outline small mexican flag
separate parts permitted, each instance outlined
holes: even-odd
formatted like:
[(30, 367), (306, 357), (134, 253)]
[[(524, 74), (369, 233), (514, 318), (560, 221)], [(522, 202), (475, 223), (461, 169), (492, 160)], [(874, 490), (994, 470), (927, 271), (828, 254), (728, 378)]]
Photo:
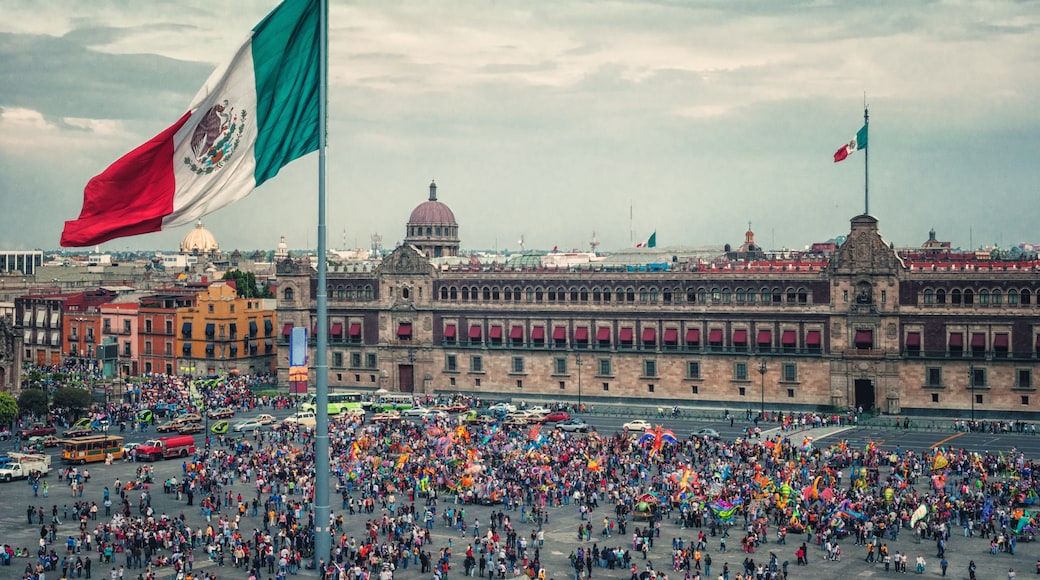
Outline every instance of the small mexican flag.
[(857, 133), (851, 141), (837, 150), (834, 155), (834, 162), (839, 162), (845, 159), (852, 153), (859, 150), (866, 150), (868, 141), (868, 128), (865, 124)]

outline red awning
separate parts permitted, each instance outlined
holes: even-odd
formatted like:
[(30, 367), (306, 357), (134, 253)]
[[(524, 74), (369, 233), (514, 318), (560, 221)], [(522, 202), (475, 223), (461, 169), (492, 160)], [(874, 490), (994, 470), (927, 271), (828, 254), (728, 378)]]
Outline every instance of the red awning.
[(1009, 335), (1006, 333), (994, 333), (994, 349), (1007, 350), (1009, 346)]
[(811, 330), (806, 333), (806, 345), (812, 347), (819, 347), (821, 344), (821, 332), (817, 330)]
[(456, 334), (457, 330), (455, 324), (447, 324), (444, 328), (444, 337), (450, 339), (456, 338)]
[(343, 323), (334, 323), (331, 325), (330, 334), (333, 336), (342, 336), (343, 332)]
[(972, 333), (971, 346), (974, 349), (984, 349), (986, 345), (986, 337), (984, 333)]
[(772, 339), (771, 330), (767, 329), (759, 329), (757, 336), (757, 345), (772, 345)]
[(531, 337), (533, 341), (545, 341), (545, 330), (544, 326), (536, 326), (538, 325), (532, 327)]
[(576, 327), (575, 332), (575, 341), (580, 342), (588, 342), (589, 338), (589, 331), (588, 327)]
[(283, 328), (282, 335), (287, 337), (291, 335), (292, 329), (293, 327), (292, 323), (287, 323), (282, 326), (284, 327)]
[(361, 323), (350, 323), (348, 330), (348, 335), (351, 337), (361, 337)]
[(855, 343), (857, 347), (873, 347), (873, 334), (872, 330), (857, 330), (855, 336)]
[(722, 344), (723, 340), (723, 330), (714, 328), (709, 330), (709, 343), (714, 344)]
[(700, 333), (699, 329), (693, 328), (689, 328), (686, 333), (686, 343), (689, 345), (699, 346), (700, 342)]
[(503, 330), (502, 326), (498, 325), (491, 325), (489, 332), (489, 338), (496, 340), (501, 340), (503, 336)]
[(906, 339), (906, 346), (913, 348), (919, 348), (921, 344), (921, 336), (919, 332), (908, 332)]
[(733, 343), (738, 345), (742, 345), (747, 344), (747, 329), (739, 329), (734, 331), (733, 338)]
[(412, 334), (412, 324), (409, 322), (403, 322), (399, 324), (397, 334), (399, 338), (410, 338)]
[(678, 329), (674, 328), (665, 328), (663, 335), (663, 342), (670, 344), (678, 344)]
[(511, 329), (509, 337), (512, 340), (522, 340), (524, 336), (524, 332), (523, 327), (518, 325), (513, 325)]
[(949, 336), (949, 347), (958, 349), (963, 347), (963, 335), (960, 333), (951, 333)]
[(597, 341), (609, 343), (611, 339), (611, 328), (607, 327), (601, 327), (597, 329)]
[(553, 328), (553, 332), (552, 337), (554, 341), (565, 341), (567, 336), (567, 331), (566, 327), (561, 326), (557, 326)]
[(620, 342), (625, 343), (633, 343), (634, 331), (631, 327), (624, 327), (620, 329), (619, 338)]
[(796, 331), (792, 330), (783, 330), (781, 338), (781, 344), (786, 347), (792, 347), (796, 346), (797, 342), (797, 335)]
[(482, 335), (482, 329), (481, 325), (477, 324), (470, 325), (469, 336), (470, 340), (479, 340)]
[(647, 344), (651, 344), (656, 342), (656, 329), (651, 327), (649, 328), (644, 328), (642, 334), (642, 342)]

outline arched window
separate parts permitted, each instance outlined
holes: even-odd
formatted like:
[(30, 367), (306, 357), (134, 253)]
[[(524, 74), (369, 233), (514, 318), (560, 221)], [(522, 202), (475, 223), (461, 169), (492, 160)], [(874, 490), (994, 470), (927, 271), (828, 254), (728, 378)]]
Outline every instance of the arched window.
[(649, 292), (647, 288), (644, 287), (639, 290), (639, 301), (645, 303), (649, 301)]
[(374, 291), (372, 285), (366, 285), (364, 288), (364, 299), (369, 300), (374, 300)]
[(939, 289), (935, 291), (936, 304), (947, 304), (947, 299), (946, 301), (947, 295), (945, 289)]
[[(526, 301), (529, 302), (534, 302), (535, 298), (534, 289), (530, 287), (526, 287)], [(540, 302), (540, 298), (539, 296), (539, 300)]]
[(601, 302), (601, 292), (599, 288), (594, 286), (592, 294), (593, 302), (597, 303)]
[(689, 288), (686, 292), (686, 299), (687, 303), (691, 303), (692, 304), (697, 302), (697, 297), (695, 289)]
[(760, 291), (760, 301), (764, 304), (769, 304), (771, 301), (771, 291), (767, 288), (763, 287)]
[(1031, 305), (1031, 291), (1028, 289), (1023, 289), (1020, 294), (1020, 304), (1025, 305)]
[(1012, 289), (1008, 291), (1007, 300), (1009, 305), (1018, 305), (1019, 301), (1019, 294), (1017, 289)]
[(662, 293), (662, 298), (663, 302), (668, 303), (672, 303), (673, 294), (673, 290), (670, 288), (665, 288)]
[(472, 286), (474, 287), (470, 287), (470, 300), (474, 301), (478, 300), (478, 290), (476, 286)]
[(448, 298), (448, 288), (446, 287), (441, 287), (440, 292), (440, 299), (443, 300), (447, 300)]
[(771, 300), (773, 304), (778, 304), (782, 302), (783, 295), (781, 289), (778, 287), (773, 287), (772, 293)]
[(355, 298), (355, 287), (353, 286), (347, 286), (346, 291), (346, 296), (348, 300), (354, 300)]
[(283, 292), (283, 300), (288, 301), (294, 301), (294, 289), (290, 287), (286, 287)]
[(535, 301), (538, 302), (542, 302), (543, 300), (543, 288), (539, 287), (535, 289)]
[(615, 291), (615, 302), (619, 304), (625, 302), (625, 293), (623, 289), (617, 288)]
[(589, 302), (589, 292), (586, 287), (582, 287), (579, 292), (579, 296), (580, 302), (585, 303)]
[(626, 290), (625, 299), (628, 302), (635, 302), (635, 292), (634, 288), (631, 288), (631, 287)]
[(722, 289), (722, 302), (725, 304), (729, 304), (732, 299), (732, 292), (730, 288), (727, 287)]
[(453, 301), (458, 299), (458, 290), (456, 287), (452, 286), (450, 289), (449, 294), (451, 300)]
[(650, 291), (650, 302), (653, 303), (657, 303), (659, 300), (659, 290), (656, 288), (651, 288)]
[(951, 291), (950, 297), (951, 299), (951, 304), (956, 305), (960, 305), (962, 302), (962, 294), (959, 289), (955, 289)]
[(924, 304), (930, 305), (935, 303), (935, 291), (930, 288), (924, 290), (923, 296)]
[(717, 303), (721, 301), (721, 290), (717, 287), (713, 287), (711, 291), (711, 300), (713, 303)]
[(517, 302), (521, 301), (521, 289), (519, 286), (515, 287), (514, 286), (513, 293), (514, 296), (513, 300)]
[(462, 300), (469, 300), (469, 288), (467, 287), (463, 287), (462, 290)]
[(972, 305), (974, 302), (974, 292), (970, 289), (965, 289), (963, 296), (963, 300), (965, 305)]
[(559, 287), (557, 290), (557, 302), (565, 302), (567, 298), (567, 293), (565, 288)]
[(979, 305), (988, 305), (990, 301), (990, 294), (988, 290), (984, 289), (979, 292)]
[(484, 287), (483, 290), (483, 300), (486, 301), (490, 301), (491, 297), (491, 289), (488, 287)]
[(994, 289), (991, 294), (991, 300), (992, 304), (997, 305), (1002, 305), (1002, 293), (1000, 289)]
[(743, 288), (737, 288), (735, 293), (736, 297), (736, 303), (744, 303), (746, 300), (746, 290)]
[(556, 300), (556, 292), (554, 288), (549, 288), (546, 293), (546, 297), (547, 301), (551, 302), (555, 302)]
[(499, 301), (500, 299), (500, 291), (499, 287), (496, 286), (491, 289), (491, 300), (495, 301)]
[(569, 300), (573, 303), (578, 303), (579, 293), (577, 288), (571, 288), (569, 292)]
[(706, 288), (700, 287), (697, 292), (697, 301), (705, 305), (708, 301), (708, 293)]
[(809, 293), (807, 289), (802, 287), (797, 290), (797, 300), (799, 304), (808, 304), (808, 299)]
[(797, 299), (797, 295), (793, 287), (786, 290), (786, 302), (790, 304), (796, 303)]

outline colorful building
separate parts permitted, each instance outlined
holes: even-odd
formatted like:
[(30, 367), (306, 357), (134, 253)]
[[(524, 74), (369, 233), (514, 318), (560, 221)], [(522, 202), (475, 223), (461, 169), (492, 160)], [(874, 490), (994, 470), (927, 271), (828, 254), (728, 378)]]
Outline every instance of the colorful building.
[(259, 374), (273, 371), (276, 353), (274, 328), (275, 312), (272, 299), (239, 298), (234, 287), (226, 282), (214, 282), (197, 294), (194, 305), (177, 309), (175, 324), (177, 332), (174, 348), (177, 358), (177, 368), (183, 374), (208, 375), (232, 372)]

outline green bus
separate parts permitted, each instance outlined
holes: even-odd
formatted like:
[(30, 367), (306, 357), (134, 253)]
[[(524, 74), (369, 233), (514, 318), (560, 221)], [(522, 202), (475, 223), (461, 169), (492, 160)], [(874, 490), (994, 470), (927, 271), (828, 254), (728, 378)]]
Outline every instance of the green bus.
[[(330, 393), (328, 397), (327, 411), (330, 416), (353, 412), (358, 413), (363, 413), (363, 407), (362, 405), (363, 397), (361, 393), (357, 392), (345, 392), (343, 393)], [(312, 395), (309, 400), (301, 405), (300, 410), (317, 413), (317, 399), (316, 395)]]

